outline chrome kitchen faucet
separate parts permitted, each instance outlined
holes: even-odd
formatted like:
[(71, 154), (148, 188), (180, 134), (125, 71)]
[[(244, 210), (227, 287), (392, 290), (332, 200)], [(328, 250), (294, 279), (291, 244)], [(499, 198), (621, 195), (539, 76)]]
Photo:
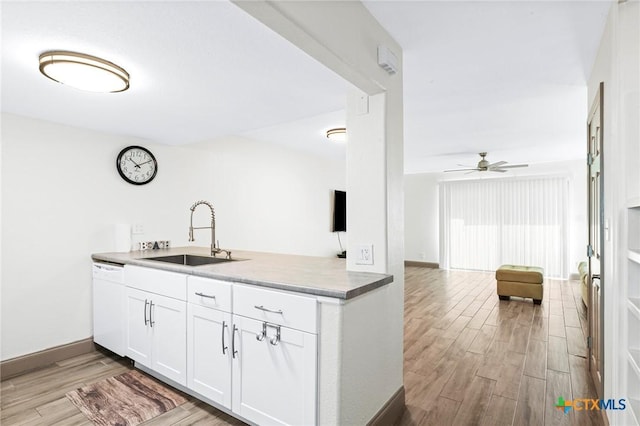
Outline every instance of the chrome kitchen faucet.
[[(219, 242), (216, 241), (215, 236), (215, 212), (212, 204), (207, 201), (201, 200), (194, 203), (190, 208), (191, 212), (189, 232), (189, 237), (188, 241), (192, 242), (195, 241), (194, 236), (194, 229), (211, 229), (211, 256), (215, 257), (218, 253), (225, 252), (226, 254), (226, 258), (231, 260), (231, 251), (224, 249), (219, 249)], [(211, 211), (211, 226), (207, 227), (193, 227), (193, 214), (197, 206), (202, 204), (208, 206)]]

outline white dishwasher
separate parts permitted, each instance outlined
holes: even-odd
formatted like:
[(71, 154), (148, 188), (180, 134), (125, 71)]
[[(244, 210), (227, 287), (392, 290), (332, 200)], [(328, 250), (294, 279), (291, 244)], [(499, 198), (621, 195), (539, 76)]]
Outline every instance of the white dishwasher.
[(121, 356), (125, 356), (125, 332), (126, 328), (125, 299), (124, 270), (123, 266), (100, 263), (93, 263), (93, 341)]

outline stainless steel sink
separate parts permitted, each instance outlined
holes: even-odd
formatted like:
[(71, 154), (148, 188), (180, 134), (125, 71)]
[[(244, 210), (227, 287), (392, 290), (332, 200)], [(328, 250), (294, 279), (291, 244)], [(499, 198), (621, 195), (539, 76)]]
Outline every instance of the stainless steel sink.
[(223, 263), (233, 261), (236, 259), (217, 258), (215, 257), (184, 254), (178, 254), (180, 255), (175, 255), (155, 257), (145, 258), (142, 260), (149, 260), (170, 263), (189, 266), (199, 266), (213, 264)]

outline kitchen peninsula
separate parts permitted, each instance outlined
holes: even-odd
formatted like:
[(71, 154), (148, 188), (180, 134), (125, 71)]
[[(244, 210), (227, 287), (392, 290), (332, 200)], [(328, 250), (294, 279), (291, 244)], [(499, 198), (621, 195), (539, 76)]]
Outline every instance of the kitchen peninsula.
[[(386, 351), (383, 339), (372, 326), (384, 314), (389, 284), (394, 281), (391, 275), (346, 271), (343, 259), (238, 251), (233, 251), (233, 260), (203, 266), (191, 266), (148, 259), (154, 257), (209, 256), (209, 248), (184, 247), (123, 253), (103, 253), (91, 255), (95, 265), (119, 269), (122, 264), (121, 307), (125, 318), (120, 329), (123, 344), (120, 350), (111, 349), (134, 360), (136, 367), (240, 419), (258, 424), (339, 424), (342, 405), (356, 403), (343, 397), (343, 386), (367, 386), (368, 377), (354, 377), (354, 371), (345, 371), (345, 365), (353, 365), (353, 360), (378, 367), (370, 375), (383, 374)], [(101, 320), (94, 317), (94, 339), (101, 345), (96, 328)], [(100, 313), (102, 300), (94, 298), (94, 311)]]

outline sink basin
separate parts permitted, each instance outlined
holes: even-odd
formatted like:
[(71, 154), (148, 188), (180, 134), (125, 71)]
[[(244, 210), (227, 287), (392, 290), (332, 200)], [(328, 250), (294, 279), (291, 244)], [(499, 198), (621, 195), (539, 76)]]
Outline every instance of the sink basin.
[(233, 261), (234, 259), (219, 258), (207, 256), (203, 256), (186, 254), (182, 254), (178, 255), (175, 255), (145, 258), (142, 260), (149, 260), (191, 266), (199, 266), (213, 264), (223, 263)]

